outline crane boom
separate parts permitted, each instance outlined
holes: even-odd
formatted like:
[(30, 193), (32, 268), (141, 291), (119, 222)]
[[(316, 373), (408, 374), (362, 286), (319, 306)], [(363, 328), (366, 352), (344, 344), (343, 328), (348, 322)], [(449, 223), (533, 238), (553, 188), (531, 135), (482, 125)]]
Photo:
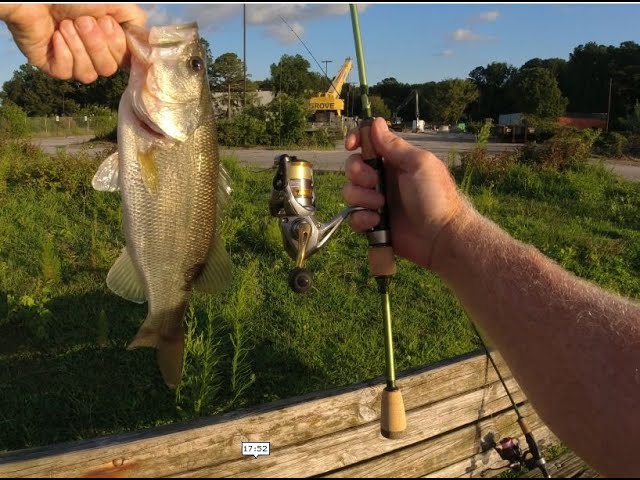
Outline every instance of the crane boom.
[(329, 88), (325, 93), (319, 93), (318, 96), (310, 98), (310, 106), (312, 110), (321, 112), (326, 111), (335, 112), (339, 118), (344, 108), (344, 101), (339, 98), (342, 88), (353, 65), (351, 58), (346, 58), (346, 59), (339, 71), (333, 79)]
[(339, 97), (343, 86), (346, 80), (348, 75), (352, 68), (353, 63), (351, 58), (346, 58), (342, 66), (336, 75), (333, 79), (329, 88), (325, 95), (330, 96)]

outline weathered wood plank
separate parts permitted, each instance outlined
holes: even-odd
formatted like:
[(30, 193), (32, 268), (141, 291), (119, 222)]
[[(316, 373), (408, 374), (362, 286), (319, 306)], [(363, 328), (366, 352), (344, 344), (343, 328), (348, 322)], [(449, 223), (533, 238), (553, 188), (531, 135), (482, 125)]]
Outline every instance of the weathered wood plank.
[[(402, 478), (417, 478), (442, 469), (456, 463), (468, 462), (470, 467), (490, 468), (499, 457), (490, 446), (492, 440), (497, 442), (506, 436), (522, 437), (515, 412), (511, 409), (476, 423), (410, 446), (406, 448), (396, 450), (385, 455), (376, 457), (368, 461), (323, 475), (328, 478), (338, 477), (345, 478), (373, 477)], [(529, 405), (523, 405), (520, 410), (532, 430), (544, 425)], [(474, 458), (477, 453), (480, 458)]]
[[(446, 399), (407, 412), (407, 430), (404, 438), (391, 441), (382, 438), (379, 432), (379, 422), (373, 422), (309, 441), (302, 444), (285, 448), (278, 448), (278, 443), (269, 436), (262, 441), (271, 441), (271, 456), (255, 459), (251, 457), (242, 457), (237, 453), (238, 460), (211, 467), (199, 468), (177, 476), (186, 477), (239, 477), (243, 478), (262, 477), (304, 477), (323, 474), (330, 470), (347, 466), (396, 450), (477, 421), (487, 416), (495, 415), (510, 407), (510, 403), (500, 383), (494, 383), (489, 387)], [(525, 398), (514, 380), (510, 379), (506, 382), (516, 402), (520, 402)]]
[[(571, 452), (562, 455), (554, 460), (548, 462), (548, 466), (550, 473), (553, 478), (601, 478), (603, 477), (594, 470), (582, 459), (575, 454)], [(542, 476), (538, 469), (527, 473), (522, 476), (524, 478), (541, 478)]]
[[(155, 429), (0, 455), (0, 476), (14, 477), (43, 476), (59, 477), (88, 475), (107, 472), (125, 476), (171, 476), (212, 467), (238, 458), (242, 441), (272, 441), (275, 449), (281, 449), (320, 437), (371, 423), (371, 432), (378, 431), (376, 421), (379, 417), (379, 397), (384, 384), (383, 377), (372, 381), (329, 392), (320, 392), (255, 408)], [(407, 410), (416, 409), (461, 393), (475, 391), (497, 379), (483, 354), (465, 356), (401, 375), (398, 382), (402, 387)], [(501, 368), (506, 376), (510, 374), (502, 361)]]

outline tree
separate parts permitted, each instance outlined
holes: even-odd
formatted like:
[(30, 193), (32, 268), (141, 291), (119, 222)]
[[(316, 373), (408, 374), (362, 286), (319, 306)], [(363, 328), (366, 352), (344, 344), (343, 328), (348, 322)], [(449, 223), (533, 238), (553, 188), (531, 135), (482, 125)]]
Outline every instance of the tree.
[(558, 86), (558, 82), (551, 71), (545, 68), (538, 67), (522, 69), (515, 78), (513, 91), (516, 97), (516, 104), (519, 112), (531, 114), (538, 117), (545, 118), (556, 118), (564, 114), (568, 101), (562, 94)]
[(564, 93), (569, 99), (568, 108), (573, 112), (607, 112), (608, 90), (610, 74), (609, 67), (612, 58), (610, 48), (603, 45), (598, 45), (593, 41), (575, 48), (567, 63), (566, 78), (564, 82)]
[(479, 97), (477, 103), (471, 107), (471, 110), (478, 119), (491, 118), (497, 121), (500, 114), (513, 112), (514, 108), (511, 99), (508, 93), (512, 85), (513, 79), (517, 71), (516, 68), (506, 63), (498, 62), (493, 62), (485, 67), (479, 66), (470, 72), (469, 76), (478, 89), (479, 93)]
[(409, 84), (398, 82), (395, 77), (390, 77), (384, 79), (370, 89), (371, 94), (379, 95), (390, 108), (394, 110), (403, 102), (412, 89)]
[(442, 121), (449, 124), (457, 124), (462, 117), (469, 104), (477, 99), (479, 95), (477, 86), (471, 81), (467, 79), (447, 79), (440, 82), (436, 85), (435, 94), (430, 102), (432, 109), (434, 119), (438, 121)]
[(213, 68), (214, 60), (211, 50), (209, 42), (204, 38), (200, 37), (200, 43), (205, 51), (205, 63), (210, 87), (213, 91), (213, 77), (215, 73)]
[(278, 93), (282, 92), (292, 96), (310, 97), (312, 95), (316, 95), (326, 84), (322, 75), (309, 71), (310, 63), (299, 54), (293, 56), (284, 54), (281, 58), (278, 64), (272, 64), (270, 68), (271, 72), (271, 82), (274, 88)]
[[(224, 106), (227, 110), (227, 115), (231, 117), (231, 111), (241, 109), (244, 96), (244, 66), (242, 60), (235, 53), (229, 52), (223, 54), (216, 58), (212, 65), (211, 72), (209, 79), (212, 86), (212, 92), (227, 94), (214, 96), (218, 108)], [(247, 83), (247, 89), (249, 89), (249, 83)]]
[(10, 101), (19, 106), (30, 116), (42, 116), (74, 113), (77, 107), (77, 103), (73, 98), (76, 88), (75, 82), (56, 80), (29, 64), (23, 64), (14, 73), (11, 79), (5, 82), (0, 95), (3, 101)]
[(267, 108), (265, 123), (266, 123), (266, 133), (270, 136), (270, 145), (294, 145), (300, 143), (305, 135), (305, 128), (307, 124), (307, 119), (311, 112), (307, 103), (301, 98), (297, 98), (286, 94), (282, 94), (272, 101)]
[(640, 45), (632, 41), (622, 42), (618, 48), (610, 48), (609, 50), (612, 55), (612, 60), (610, 63), (610, 76), (612, 88), (612, 95), (611, 118), (628, 115), (632, 117), (636, 114), (635, 105), (640, 96)]
[(100, 77), (94, 82), (88, 85), (78, 84), (73, 94), (73, 98), (80, 106), (99, 106), (108, 108), (110, 110), (118, 110), (120, 100), (128, 84), (129, 76), (129, 72), (121, 69), (115, 74), (110, 77)]
[(564, 77), (567, 66), (567, 61), (561, 58), (557, 58), (541, 59), (536, 57), (526, 62), (522, 65), (521, 70), (528, 68), (543, 68), (549, 70), (554, 76), (560, 85), (562, 80)]
[(369, 98), (371, 106), (372, 114), (375, 117), (382, 117), (386, 119), (390, 119), (391, 113), (389, 109), (381, 97), (377, 95), (371, 95)]
[(621, 118), (620, 117), (618, 121), (623, 129), (635, 133), (640, 133), (640, 103), (637, 99), (632, 111), (625, 117)]

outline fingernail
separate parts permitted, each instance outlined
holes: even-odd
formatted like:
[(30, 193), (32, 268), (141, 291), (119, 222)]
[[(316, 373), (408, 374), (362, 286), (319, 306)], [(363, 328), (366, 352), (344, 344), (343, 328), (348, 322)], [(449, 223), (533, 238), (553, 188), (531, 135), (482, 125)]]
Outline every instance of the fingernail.
[(82, 16), (84, 17), (79, 17), (76, 21), (76, 26), (80, 33), (87, 34), (91, 32), (96, 25), (94, 17)]

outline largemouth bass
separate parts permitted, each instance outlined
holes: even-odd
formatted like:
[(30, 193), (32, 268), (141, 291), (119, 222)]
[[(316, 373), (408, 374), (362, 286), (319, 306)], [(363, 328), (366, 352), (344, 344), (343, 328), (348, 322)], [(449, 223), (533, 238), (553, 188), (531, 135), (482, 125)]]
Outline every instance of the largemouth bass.
[(197, 23), (145, 28), (129, 26), (125, 28), (131, 59), (129, 83), (120, 101), (118, 113), (118, 150), (102, 163), (92, 182), (97, 190), (122, 192), (123, 224), (126, 246), (108, 274), (107, 285), (114, 293), (134, 302), (148, 301), (148, 315), (128, 348), (151, 347), (158, 349), (158, 362), (165, 382), (173, 388), (181, 381), (184, 346), (184, 317), (193, 289), (210, 293), (220, 292), (228, 285), (231, 277), (231, 265), (217, 230), (221, 209), (229, 197), (228, 177), (220, 164), (212, 104), (206, 72), (205, 51), (200, 43)]

